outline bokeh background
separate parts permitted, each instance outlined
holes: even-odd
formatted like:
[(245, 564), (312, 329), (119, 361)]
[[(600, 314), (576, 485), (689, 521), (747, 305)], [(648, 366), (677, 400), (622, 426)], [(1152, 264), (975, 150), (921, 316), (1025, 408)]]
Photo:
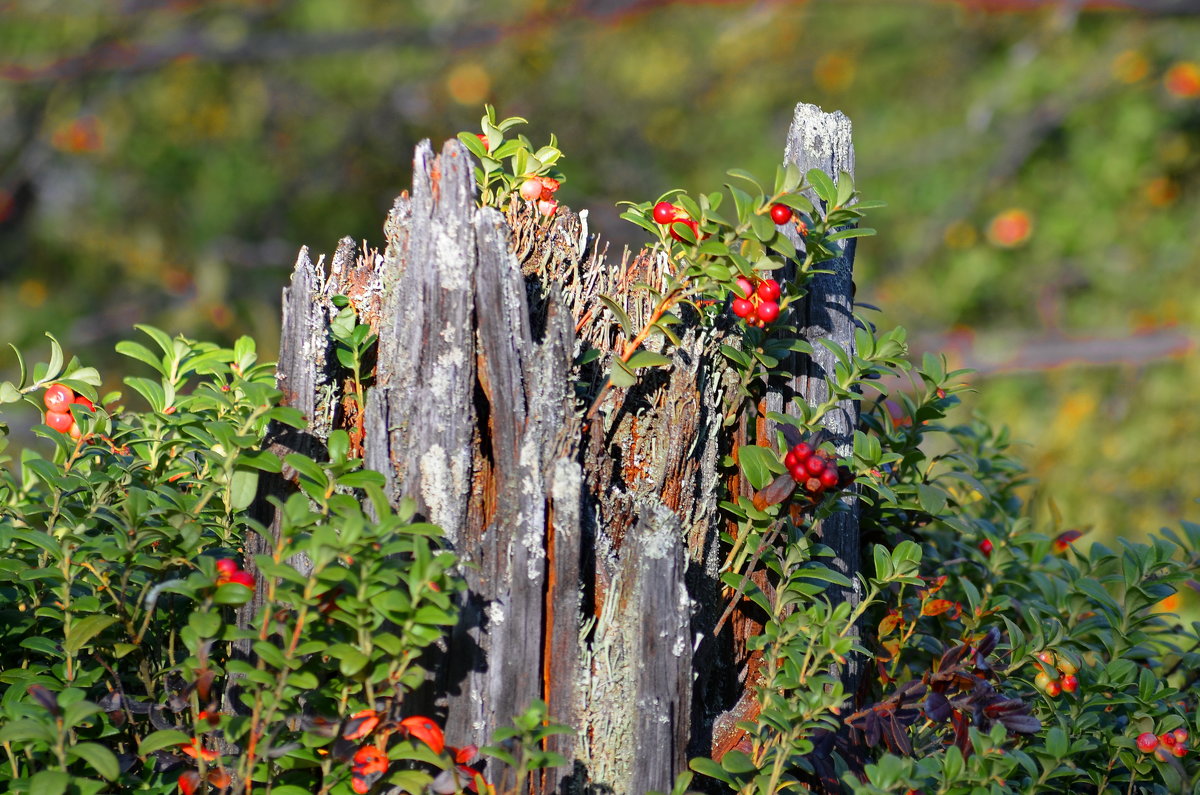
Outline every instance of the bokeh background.
[[(616, 200), (653, 198), (669, 187), (717, 190), (730, 166), (772, 175), (797, 100), (843, 110), (853, 119), (860, 189), (890, 205), (869, 219), (881, 234), (858, 246), (858, 298), (881, 307), (879, 323), (908, 327), (915, 351), (946, 351), (954, 364), (978, 369), (967, 407), (1010, 427), (1040, 484), (1033, 495), (1049, 517), (1048, 494), (1069, 527), (1093, 527), (1091, 538), (1132, 537), (1200, 514), (1197, 329), (1200, 325), (1200, 4), (1190, 0), (1077, 1), (813, 0), (806, 2), (675, 2), (659, 0), (0, 0), (0, 340), (43, 355), (49, 329), (74, 353), (118, 376), (131, 370), (111, 349), (138, 321), (220, 342), (251, 333), (269, 357), (278, 348), (278, 296), (301, 243), (329, 253), (343, 234), (380, 243), (382, 218), (394, 195), (409, 184), (411, 147), (423, 136), (441, 140), (477, 125), (483, 102), (528, 119), (536, 144), (555, 131), (565, 152), (563, 198), (616, 246), (639, 244), (642, 233), (617, 219)], [(11, 371), (14, 358), (4, 349), (0, 371)]]

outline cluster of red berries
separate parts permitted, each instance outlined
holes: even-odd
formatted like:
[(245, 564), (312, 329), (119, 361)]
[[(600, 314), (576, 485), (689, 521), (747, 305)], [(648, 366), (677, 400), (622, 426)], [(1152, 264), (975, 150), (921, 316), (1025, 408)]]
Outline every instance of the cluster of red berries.
[(1035, 678), (1035, 685), (1047, 695), (1052, 698), (1057, 697), (1062, 692), (1075, 693), (1080, 685), (1077, 676), (1077, 668), (1067, 657), (1048, 651), (1042, 651), (1037, 656), (1041, 669)]
[(839, 467), (828, 453), (813, 449), (809, 444), (801, 442), (790, 449), (785, 456), (784, 462), (792, 478), (809, 496), (815, 503), (825, 492), (844, 488), (856, 479), (847, 466)]
[(1148, 754), (1154, 752), (1164, 762), (1168, 754), (1182, 758), (1187, 752), (1188, 733), (1183, 727), (1173, 731), (1157, 735), (1151, 732), (1144, 732), (1137, 737), (1136, 743), (1139, 750)]
[(679, 234), (678, 227), (685, 227), (690, 229), (694, 240), (701, 240), (698, 222), (690, 218), (686, 210), (669, 202), (661, 201), (655, 205), (652, 212), (655, 222), (661, 225), (668, 225), (668, 231), (674, 239), (682, 243), (689, 242)]
[(90, 411), (95, 409), (94, 403), (85, 396), (77, 395), (69, 388), (61, 384), (55, 384), (47, 388), (43, 400), (46, 407), (45, 424), (57, 431), (68, 434), (72, 439), (80, 439), (81, 432), (70, 411), (70, 405), (79, 405)]
[(761, 328), (777, 319), (780, 313), (779, 300), (781, 296), (781, 287), (775, 279), (753, 280), (739, 275), (736, 280), (737, 288), (731, 307), (732, 312), (749, 325)]
[(233, 583), (242, 585), (252, 590), (256, 587), (253, 575), (241, 569), (233, 559), (221, 559), (216, 562), (217, 576), (217, 585), (221, 586)]
[(524, 181), (519, 189), (520, 196), (531, 203), (536, 202), (537, 211), (544, 216), (549, 216), (555, 214), (558, 204), (553, 197), (561, 184), (559, 180), (549, 177), (530, 176)]

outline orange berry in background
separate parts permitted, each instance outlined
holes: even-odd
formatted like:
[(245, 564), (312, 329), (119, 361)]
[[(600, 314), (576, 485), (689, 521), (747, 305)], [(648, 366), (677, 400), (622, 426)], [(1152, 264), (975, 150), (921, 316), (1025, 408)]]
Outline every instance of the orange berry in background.
[(1170, 67), (1164, 76), (1164, 86), (1169, 93), (1181, 98), (1191, 98), (1200, 97), (1200, 65), (1190, 61), (1177, 62)]
[(988, 225), (987, 236), (992, 244), (1002, 248), (1014, 248), (1024, 243), (1030, 238), (1032, 231), (1032, 216), (1026, 211), (1019, 208), (1011, 208), (996, 215)]

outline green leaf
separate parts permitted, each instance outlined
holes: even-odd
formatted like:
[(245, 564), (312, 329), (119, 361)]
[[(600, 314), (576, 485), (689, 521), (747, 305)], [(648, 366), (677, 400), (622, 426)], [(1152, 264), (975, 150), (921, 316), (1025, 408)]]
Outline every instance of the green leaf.
[(72, 623), (66, 635), (63, 647), (67, 654), (74, 655), (93, 638), (109, 626), (117, 622), (116, 617), (105, 615), (92, 615)]
[(689, 760), (689, 767), (695, 772), (707, 777), (717, 779), (736, 789), (738, 784), (733, 777), (723, 769), (721, 765), (711, 759), (703, 757), (697, 757)]
[(67, 773), (57, 770), (43, 770), (32, 777), (28, 783), (28, 791), (32, 795), (61, 795), (65, 792), (71, 781), (71, 777)]
[(739, 448), (738, 453), (738, 460), (739, 466), (748, 481), (754, 489), (760, 490), (770, 483), (773, 478), (773, 471), (782, 471), (778, 457), (774, 451), (769, 448), (755, 445), (747, 445)]
[(83, 759), (102, 777), (110, 781), (114, 780), (119, 774), (119, 765), (116, 756), (107, 748), (97, 743), (84, 742), (68, 748), (68, 756)]
[(0, 743), (21, 742), (36, 740), (53, 743), (57, 737), (54, 730), (48, 725), (41, 721), (30, 718), (23, 718), (9, 722), (0, 729)]
[(836, 205), (837, 190), (832, 180), (825, 172), (817, 168), (809, 170), (806, 174), (806, 179), (820, 199), (828, 205)]
[(837, 232), (826, 237), (826, 242), (836, 241), (845, 239), (872, 236), (876, 234), (876, 230), (869, 228), (862, 228), (856, 227)]
[(18, 388), (10, 382), (0, 382), (0, 404), (13, 403), (21, 400), (22, 395)]
[(614, 386), (625, 388), (631, 387), (637, 383), (637, 378), (636, 374), (617, 358), (614, 357), (610, 374), (610, 380)]
[(669, 357), (659, 353), (645, 350), (639, 350), (633, 354), (625, 364), (630, 369), (635, 371), (644, 367), (654, 367), (667, 365), (671, 364), (673, 360)]
[(611, 298), (601, 293), (597, 296), (614, 315), (621, 327), (626, 337), (633, 337), (633, 328), (631, 320), (625, 310)]
[(155, 751), (174, 746), (178, 746), (191, 742), (191, 737), (180, 730), (168, 729), (156, 731), (146, 736), (138, 746), (138, 756), (145, 756)]
[(44, 378), (46, 380), (52, 380), (57, 377), (62, 368), (63, 360), (63, 354), (60, 345), (53, 335), (47, 332), (46, 336), (51, 340), (51, 356)]
[(249, 507), (253, 502), (256, 495), (259, 476), (259, 469), (236, 469), (233, 474), (230, 483), (230, 507), (235, 511), (242, 511)]

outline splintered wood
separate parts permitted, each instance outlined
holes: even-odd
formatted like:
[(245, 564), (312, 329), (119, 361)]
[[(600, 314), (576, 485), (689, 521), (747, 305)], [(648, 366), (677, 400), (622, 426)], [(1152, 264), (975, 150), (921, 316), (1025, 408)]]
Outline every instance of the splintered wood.
[[(476, 206), (471, 159), (462, 144), (451, 140), (437, 156), (427, 141), (415, 150), (413, 192), (399, 196), (387, 217), (383, 254), (343, 239), (328, 271), (302, 250), (284, 300), (279, 386), (310, 423), (305, 433), (274, 432), (270, 441), (281, 454), (296, 449), (319, 459), (330, 430), (347, 427), (360, 443), (367, 466), (384, 474), (392, 501), (410, 497), (463, 557), (468, 593), (439, 659), (429, 661), (435, 680), (410, 703), (443, 719), (448, 742), (482, 745), (533, 699), (545, 699), (554, 718), (578, 730), (549, 744), (574, 764), (546, 774), (536, 792), (670, 790), (690, 754), (709, 753), (713, 735), (752, 691), (754, 676), (743, 643), (756, 624), (739, 613), (731, 631), (710, 637), (724, 606), (720, 533), (729, 526), (716, 504), (730, 476), (721, 462), (735, 443), (766, 442), (772, 428), (721, 427), (737, 378), (718, 351), (721, 344), (739, 345), (731, 321), (704, 328), (685, 316), (678, 348), (652, 337), (646, 346), (671, 356), (671, 367), (644, 371), (636, 386), (608, 391), (595, 422), (581, 422), (582, 410), (603, 381), (611, 355), (628, 342), (600, 293), (621, 304), (639, 329), (653, 314), (653, 299), (638, 283), (658, 287), (666, 277), (667, 258), (644, 251), (615, 261), (587, 230), (586, 218), (564, 210), (546, 220), (516, 202), (505, 214)], [(337, 294), (347, 295), (358, 314), (381, 337), (364, 413), (358, 413), (333, 356), (329, 328)], [(813, 333), (842, 339), (841, 315), (828, 308), (849, 306), (850, 248), (837, 273), (848, 279), (814, 291), (818, 303), (804, 316)], [(791, 392), (816, 400), (822, 362), (797, 362)], [(285, 494), (294, 475), (286, 470), (262, 494)], [(795, 124), (787, 153), (807, 165), (810, 146), (793, 146)], [(577, 364), (584, 351), (599, 350), (596, 362)], [(785, 395), (773, 410), (788, 410)]]

